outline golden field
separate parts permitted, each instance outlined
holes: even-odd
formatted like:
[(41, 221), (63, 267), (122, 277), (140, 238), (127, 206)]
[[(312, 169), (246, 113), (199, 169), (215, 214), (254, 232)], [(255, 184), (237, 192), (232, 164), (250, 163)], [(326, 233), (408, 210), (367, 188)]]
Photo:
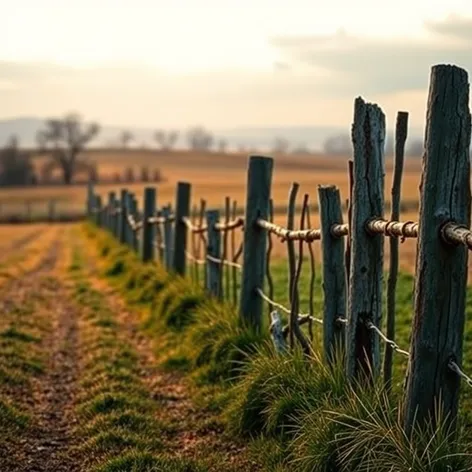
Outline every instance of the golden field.
[[(192, 205), (198, 204), (201, 198), (206, 199), (208, 207), (223, 207), (226, 195), (237, 202), (239, 208), (244, 208), (246, 187), (248, 156), (239, 154), (206, 154), (181, 151), (169, 152), (129, 150), (88, 151), (85, 156), (88, 160), (97, 162), (100, 175), (108, 177), (118, 172), (122, 174), (127, 167), (133, 167), (137, 176), (142, 166), (149, 166), (150, 170), (159, 168), (165, 180), (163, 183), (105, 184), (97, 185), (96, 190), (105, 200), (109, 191), (119, 191), (123, 186), (135, 193), (140, 201), (145, 185), (156, 185), (158, 189), (158, 205), (174, 204), (176, 183), (183, 180), (192, 184)], [(300, 185), (298, 201), (301, 205), (304, 193), (309, 194), (313, 203), (317, 202), (317, 185), (333, 184), (339, 187), (343, 201), (348, 197), (347, 157), (309, 156), (274, 156), (274, 166), (272, 190), (274, 205), (281, 207), (286, 206), (289, 189), (292, 183), (296, 182)], [(19, 212), (25, 212), (25, 200), (31, 200), (33, 208), (41, 208), (45, 213), (48, 200), (57, 199), (56, 210), (60, 212), (84, 212), (87, 186), (74, 185), (69, 187), (59, 186), (19, 189), (0, 189), (0, 196), (3, 213), (9, 208)], [(402, 187), (402, 201), (418, 201), (421, 166), (421, 159), (406, 160)], [(401, 247), (401, 265), (403, 269), (413, 270), (416, 241), (406, 241)], [(392, 159), (387, 156), (386, 166), (385, 198), (389, 201), (392, 175)], [(275, 242), (273, 253), (275, 257), (284, 257), (287, 251), (283, 244)], [(414, 213), (403, 214), (401, 220), (416, 220), (418, 216)], [(286, 217), (282, 214), (277, 214), (275, 220), (284, 225)], [(312, 226), (319, 226), (318, 214), (312, 214)], [(320, 261), (319, 243), (314, 243), (317, 260)], [(385, 245), (388, 254), (388, 244)]]

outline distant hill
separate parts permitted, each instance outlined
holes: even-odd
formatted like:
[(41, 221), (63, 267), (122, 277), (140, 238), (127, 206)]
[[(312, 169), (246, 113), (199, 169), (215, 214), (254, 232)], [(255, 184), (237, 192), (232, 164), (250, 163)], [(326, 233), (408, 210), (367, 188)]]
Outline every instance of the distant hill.
[[(322, 149), (324, 141), (331, 136), (350, 133), (350, 126), (344, 127), (307, 126), (291, 127), (284, 127), (246, 127), (227, 129), (210, 130), (217, 139), (223, 138), (227, 140), (229, 147), (234, 150), (243, 149), (248, 151), (252, 149), (265, 150), (271, 149), (276, 138), (286, 139), (292, 147), (298, 148), (305, 147), (312, 151), (318, 151)], [(36, 132), (43, 127), (45, 119), (37, 117), (19, 117), (15, 118), (0, 120), (0, 146), (4, 145), (12, 134), (18, 135), (21, 147), (31, 147), (36, 145)], [(110, 147), (118, 145), (118, 138), (121, 132), (126, 129), (132, 132), (135, 138), (132, 147), (155, 147), (154, 133), (157, 128), (125, 127), (102, 125), (101, 130), (95, 141), (91, 143), (91, 147), (100, 147), (105, 146)], [(184, 128), (177, 143), (177, 147), (186, 147), (185, 134)], [(409, 140), (422, 135), (422, 131), (418, 129), (411, 129), (409, 133)]]

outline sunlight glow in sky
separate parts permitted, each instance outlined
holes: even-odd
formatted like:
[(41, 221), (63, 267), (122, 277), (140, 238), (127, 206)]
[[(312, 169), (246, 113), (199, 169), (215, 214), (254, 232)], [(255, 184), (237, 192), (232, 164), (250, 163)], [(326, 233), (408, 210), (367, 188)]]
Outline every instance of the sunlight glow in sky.
[(3, 21), (0, 32), (0, 117), (52, 115), (74, 109), (101, 122), (126, 126), (186, 126), (196, 123), (220, 127), (251, 126), (349, 125), (354, 96), (361, 95), (382, 105), (390, 115), (400, 109), (412, 110), (411, 122), (421, 126), (431, 64), (449, 61), (472, 71), (472, 2), (468, 0), (400, 0), (389, 2), (370, 0), (110, 0), (0, 0)]
[(19, 61), (46, 61), (80, 67), (105, 62), (118, 62), (146, 64), (172, 73), (229, 68), (270, 68), (279, 54), (268, 42), (269, 37), (288, 35), (315, 35), (331, 34), (342, 28), (353, 34), (372, 36), (392, 36), (421, 35), (422, 22), (426, 19), (437, 19), (451, 11), (472, 11), (472, 1), (400, 0), (388, 3), (369, 0), (332, 0), (328, 2), (316, 0), (172, 0), (168, 2), (159, 0), (16, 0), (2, 6), (2, 16), (6, 15), (6, 28), (0, 29), (0, 59)]

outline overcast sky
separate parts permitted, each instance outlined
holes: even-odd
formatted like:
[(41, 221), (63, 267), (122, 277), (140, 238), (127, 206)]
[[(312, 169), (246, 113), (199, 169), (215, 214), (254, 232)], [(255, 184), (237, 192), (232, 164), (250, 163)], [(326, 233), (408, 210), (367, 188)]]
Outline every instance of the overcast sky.
[(199, 123), (214, 128), (243, 126), (328, 125), (350, 126), (354, 98), (359, 95), (380, 105), (387, 115), (388, 127), (393, 124), (397, 110), (409, 110), (411, 125), (423, 126), (430, 67), (437, 63), (454, 63), (472, 73), (472, 2), (468, 0), (398, 0), (389, 3), (369, 0), (197, 0), (0, 0), (3, 21), (0, 31), (0, 118), (20, 116), (51, 116), (74, 110), (104, 124), (124, 126), (186, 126)]

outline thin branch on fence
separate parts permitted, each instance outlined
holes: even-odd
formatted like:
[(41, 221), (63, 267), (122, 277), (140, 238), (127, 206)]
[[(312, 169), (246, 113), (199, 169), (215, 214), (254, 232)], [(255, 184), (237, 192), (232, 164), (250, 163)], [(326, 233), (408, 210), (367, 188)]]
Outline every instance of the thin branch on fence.
[(454, 223), (455, 222), (450, 222), (445, 224), (441, 231), (441, 235), (444, 241), (450, 244), (454, 245), (461, 244), (467, 246), (468, 250), (472, 250), (472, 231), (466, 226)]
[[(309, 342), (304, 335), (300, 328), (297, 314), (299, 310), (299, 294), (298, 287), (303, 261), (303, 247), (304, 241), (300, 239), (299, 246), (298, 263), (293, 281), (292, 292), (291, 328), (294, 330), (295, 335), (301, 346), (306, 356), (310, 355), (311, 351), (311, 347)], [(309, 194), (304, 195), (300, 226), (302, 230), (304, 229), (307, 209), (308, 206)]]
[[(290, 321), (290, 349), (293, 350), (295, 342), (295, 335), (296, 313), (294, 308), (293, 291), (293, 287), (296, 270), (296, 266), (294, 240), (287, 238), (288, 265), (289, 275), (289, 299), (291, 308)], [(290, 189), (287, 213), (287, 228), (291, 231), (294, 227), (296, 200), (299, 184), (297, 183), (293, 183)]]
[(215, 229), (219, 231), (224, 232), (232, 231), (238, 228), (243, 228), (244, 224), (244, 219), (241, 217), (238, 218), (236, 217), (232, 220), (228, 220), (227, 222), (223, 223), (218, 223), (215, 225)]
[[(400, 218), (401, 186), (402, 176), (404, 163), (405, 143), (407, 138), (408, 124), (408, 112), (398, 112), (396, 124), (395, 142), (394, 171), (391, 193), (392, 200), (391, 217), (392, 222)], [(395, 338), (395, 310), (396, 304), (395, 295), (398, 275), (399, 255), (399, 244), (397, 238), (390, 238), (390, 263), (388, 280), (387, 285), (387, 331), (386, 335), (394, 344)], [(387, 389), (391, 388), (392, 375), (393, 353), (394, 346), (387, 342), (385, 349), (384, 358), (384, 382)]]
[[(273, 279), (271, 273), (271, 257), (273, 246), (272, 233), (268, 232), (267, 235), (268, 240), (266, 260), (266, 275), (268, 286), (269, 296), (272, 300), (274, 296), (274, 286)], [(270, 198), (269, 205), (269, 216), (270, 222), (273, 222), (274, 218), (273, 200)], [(269, 302), (269, 319), (273, 321), (273, 317), (271, 314), (274, 309), (273, 305)]]
[[(227, 264), (222, 268), (223, 272), (221, 275), (222, 279), (223, 291), (224, 296), (229, 298), (229, 293), (230, 283), (229, 279), (230, 275), (230, 268)], [(225, 262), (228, 258), (228, 243), (229, 231), (223, 231), (223, 243), (222, 258)], [(230, 197), (225, 197), (225, 217), (224, 221), (225, 226), (227, 226), (230, 220)], [(230, 231), (233, 232), (234, 230)]]
[[(198, 224), (199, 226), (203, 226), (206, 210), (206, 202), (203, 198), (200, 201), (200, 207), (199, 220)], [(206, 242), (200, 235), (197, 237), (196, 246), (196, 257), (197, 259), (201, 259), (201, 246), (203, 240), (204, 249), (206, 246)], [(198, 268), (198, 273), (197, 284), (198, 284), (200, 279), (199, 274), (200, 276), (200, 271)], [(206, 280), (206, 270), (204, 273), (204, 280)]]
[(381, 234), (389, 236), (393, 239), (400, 237), (403, 241), (407, 238), (418, 238), (419, 224), (413, 221), (408, 221), (404, 222), (396, 221), (397, 218), (390, 221), (380, 218), (373, 218), (366, 223), (366, 229), (371, 235)]
[[(310, 266), (311, 272), (309, 288), (309, 313), (312, 318), (313, 315), (314, 293), (315, 287), (316, 275), (316, 271), (315, 256), (312, 241), (308, 241), (308, 246), (310, 257)], [(313, 323), (310, 317), (308, 324), (308, 330), (311, 342), (313, 342), (314, 337), (313, 330)], [(311, 227), (310, 207), (307, 204), (306, 211), (306, 215), (307, 223), (308, 227)]]
[[(200, 269), (198, 264), (197, 263), (197, 254), (196, 250), (197, 246), (197, 236), (196, 234), (192, 232), (191, 235), (191, 240), (192, 254), (194, 258), (194, 262), (193, 267), (195, 283), (198, 284), (199, 278), (199, 273)], [(192, 224), (195, 225), (198, 217), (198, 208), (196, 204), (194, 204), (192, 208)]]
[(352, 205), (353, 189), (354, 175), (353, 160), (348, 160), (348, 176), (349, 192), (349, 196), (347, 200), (347, 215), (348, 235), (345, 250), (345, 260), (346, 282), (346, 301), (350, 300), (349, 299), (349, 288), (350, 266), (351, 255), (352, 221)]
[[(232, 277), (232, 287), (233, 305), (237, 307), (237, 299), (238, 295), (237, 286), (237, 271), (236, 267), (232, 267), (231, 271)], [(231, 251), (232, 261), (235, 262), (237, 261), (236, 256), (236, 231), (231, 231)], [(237, 214), (237, 202), (238, 201), (234, 200), (232, 206), (232, 218), (235, 219)]]
[(257, 224), (262, 228), (275, 235), (280, 238), (282, 242), (289, 241), (304, 241), (308, 242), (322, 239), (321, 238), (321, 229), (294, 230), (293, 228), (285, 228), (281, 226), (262, 219), (258, 219)]

